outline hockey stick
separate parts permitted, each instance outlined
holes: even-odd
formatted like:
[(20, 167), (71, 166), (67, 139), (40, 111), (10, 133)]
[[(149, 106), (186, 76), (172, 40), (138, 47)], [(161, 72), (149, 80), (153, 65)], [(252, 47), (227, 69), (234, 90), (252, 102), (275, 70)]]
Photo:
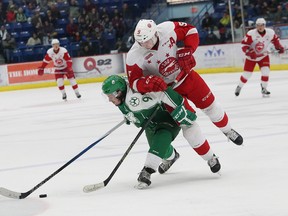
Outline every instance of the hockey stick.
[(23, 193), (12, 191), (8, 189), (0, 187), (0, 194), (7, 197), (17, 199), (23, 199), (27, 197), (45, 183), (61, 171), (77, 159), (94, 146), (102, 140), (119, 127), (127, 121), (125, 120), (123, 120), (107, 132), (100, 138), (96, 141), (87, 147), (82, 151), (66, 163), (50, 175), (38, 184), (28, 191)]
[(128, 154), (146, 128), (152, 119), (160, 108), (160, 106), (158, 106), (154, 111), (141, 129), (136, 136), (124, 154), (120, 160), (107, 178), (102, 182), (95, 184), (88, 185), (84, 186), (83, 191), (87, 193), (95, 191), (105, 187), (106, 186), (107, 186), (110, 181), (122, 163)]
[[(277, 49), (273, 50), (267, 51), (267, 54), (277, 55), (281, 55), (279, 53), (279, 50), (275, 50)], [(285, 55), (285, 53), (288, 49), (288, 48), (285, 48), (284, 51), (283, 55), (284, 53)]]
[[(59, 72), (47, 73), (44, 74), (64, 74), (64, 75), (68, 73), (69, 72), (62, 71), (64, 72)], [(84, 71), (82, 72), (74, 72), (74, 74), (77, 73), (75, 74), (82, 73), (89, 73), (89, 71), (85, 72)]]

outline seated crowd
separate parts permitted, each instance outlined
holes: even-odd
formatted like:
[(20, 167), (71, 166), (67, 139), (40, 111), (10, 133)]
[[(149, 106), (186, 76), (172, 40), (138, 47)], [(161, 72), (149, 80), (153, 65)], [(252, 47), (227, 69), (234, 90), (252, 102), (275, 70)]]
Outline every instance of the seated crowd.
[[(201, 35), (201, 45), (210, 44), (225, 43), (231, 39), (231, 35), (229, 7), (227, 2), (222, 0), (214, 1), (214, 14), (205, 13), (201, 23), (201, 27), (199, 31)], [(277, 25), (284, 24), (288, 25), (288, 2), (284, 0), (273, 0), (269, 1), (265, 0), (251, 0), (243, 2), (243, 9), (245, 25), (247, 28), (247, 30), (252, 27), (257, 18), (262, 17), (267, 21), (267, 26)], [(233, 24), (234, 29), (239, 29), (242, 25), (242, 17), (240, 5), (240, 1), (238, 0), (233, 1), (231, 6), (232, 10), (232, 14)], [(215, 35), (215, 31), (220, 31), (218, 36)]]
[[(121, 41), (126, 33), (133, 28), (136, 17), (140, 14), (139, 12), (142, 8), (136, 3), (139, 1), (132, 0), (125, 3), (110, 3), (99, 5), (101, 1), (91, 0), (61, 0), (49, 1), (45, 0), (41, 1), (31, 0), (5, 0), (0, 2), (0, 37), (2, 41), (0, 47), (7, 63), (12, 62), (39, 60), (42, 58), (52, 38), (58, 38), (62, 46), (66, 47), (73, 57), (102, 54), (110, 53), (111, 50), (118, 50), (121, 52), (126, 52), (127, 48), (123, 47)], [(43, 55), (28, 56), (30, 50), (34, 48)], [(27, 55), (18, 56), (11, 58), (11, 54), (22, 53), (27, 51)]]

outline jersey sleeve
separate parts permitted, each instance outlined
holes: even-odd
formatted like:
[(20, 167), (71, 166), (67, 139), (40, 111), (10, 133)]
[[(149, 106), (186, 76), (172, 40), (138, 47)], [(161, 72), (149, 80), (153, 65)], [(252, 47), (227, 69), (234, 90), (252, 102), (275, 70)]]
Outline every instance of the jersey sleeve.
[(67, 50), (65, 49), (63, 58), (66, 62), (67, 66), (67, 68), (72, 68), (72, 60)]
[(44, 57), (42, 63), (41, 68), (45, 68), (52, 59), (51, 58), (49, 55), (49, 53), (47, 52)]
[(126, 64), (127, 73), (128, 77), (129, 86), (134, 90), (138, 91), (139, 92), (144, 92), (144, 88), (145, 82), (143, 74), (143, 71), (137, 64), (131, 65)]
[(192, 48), (194, 53), (199, 44), (199, 35), (197, 30), (196, 27), (193, 26), (184, 22), (174, 22), (175, 28), (174, 30), (177, 36), (177, 41), (183, 41), (186, 48)]
[(275, 47), (276, 49), (280, 49), (283, 48), (283, 47), (280, 42), (279, 38), (274, 32), (274, 35), (271, 41)]
[(250, 48), (250, 46), (252, 43), (253, 42), (252, 37), (251, 35), (247, 33), (241, 42), (242, 46), (242, 50), (245, 54)]

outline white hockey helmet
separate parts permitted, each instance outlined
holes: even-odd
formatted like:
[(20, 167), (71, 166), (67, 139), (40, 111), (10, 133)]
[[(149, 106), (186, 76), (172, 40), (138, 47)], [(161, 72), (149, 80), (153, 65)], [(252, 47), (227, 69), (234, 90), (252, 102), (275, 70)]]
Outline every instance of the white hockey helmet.
[(137, 24), (135, 28), (134, 35), (135, 40), (140, 43), (143, 43), (151, 39), (155, 36), (157, 26), (155, 22), (152, 20), (141, 19)]
[(261, 24), (266, 25), (266, 22), (264, 18), (258, 18), (256, 21), (256, 25), (263, 25)]
[(59, 40), (57, 39), (52, 39), (51, 43), (52, 47), (54, 44), (60, 44)]

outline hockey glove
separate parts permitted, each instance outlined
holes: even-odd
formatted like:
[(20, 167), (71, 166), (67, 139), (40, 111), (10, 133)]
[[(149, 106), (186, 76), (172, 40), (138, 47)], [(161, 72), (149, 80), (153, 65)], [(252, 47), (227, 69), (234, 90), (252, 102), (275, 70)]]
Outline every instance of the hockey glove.
[(189, 48), (184, 48), (179, 50), (178, 50), (176, 54), (177, 55), (178, 63), (181, 69), (184, 70), (185, 73), (189, 74), (193, 68), (196, 64), (195, 58), (193, 56), (193, 49)]
[(44, 74), (44, 68), (38, 68), (38, 75), (41, 76)]
[(246, 51), (246, 56), (248, 56), (252, 59), (256, 59), (257, 57), (257, 55), (255, 51), (253, 50), (255, 49), (251, 49)]
[(189, 126), (193, 125), (193, 123), (196, 119), (197, 118), (196, 114), (188, 110), (182, 105), (177, 107), (176, 108), (176, 109), (172, 111), (171, 115), (175, 121), (176, 121), (181, 125), (185, 125)]
[(68, 67), (64, 70), (68, 73), (73, 73), (73, 69), (70, 67)]
[(149, 75), (151, 76), (146, 76), (145, 79), (145, 87), (144, 87), (147, 93), (148, 92), (154, 92), (165, 91), (167, 89), (167, 85), (161, 77), (155, 76)]
[(278, 47), (275, 49), (279, 51), (278, 52), (279, 54), (283, 54), (285, 51), (284, 47), (280, 46), (282, 47)]

